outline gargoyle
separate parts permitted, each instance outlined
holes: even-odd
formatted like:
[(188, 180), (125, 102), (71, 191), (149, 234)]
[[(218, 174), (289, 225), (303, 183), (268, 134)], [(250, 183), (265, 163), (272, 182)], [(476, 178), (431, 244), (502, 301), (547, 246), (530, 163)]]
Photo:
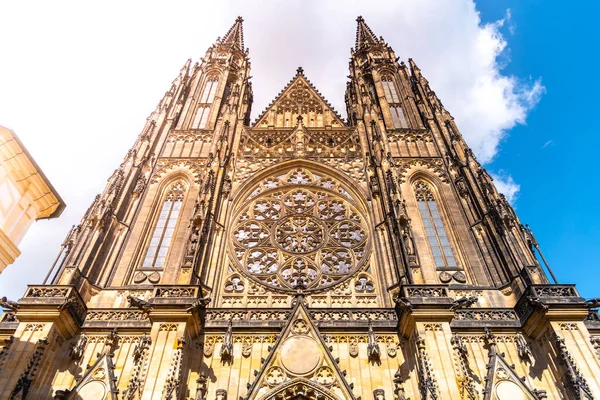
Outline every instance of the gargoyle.
[(206, 307), (211, 300), (211, 298), (209, 297), (202, 297), (204, 298), (199, 298), (192, 303), (192, 305), (185, 311), (190, 312), (195, 311)]
[(473, 304), (477, 303), (478, 299), (476, 296), (474, 296), (467, 298), (468, 297), (463, 297), (454, 301), (451, 306), (449, 310), (453, 311), (464, 308), (468, 308), (472, 306)]
[(600, 306), (600, 298), (594, 298), (589, 300), (588, 301), (587, 299), (586, 304), (590, 309), (595, 308), (599, 308)]
[(58, 309), (61, 311), (69, 307), (69, 305), (74, 304), (76, 301), (75, 297), (69, 297), (60, 305)]
[(145, 313), (149, 313), (153, 308), (151, 304), (148, 302), (142, 299), (128, 295), (127, 298), (130, 307), (135, 307), (141, 310)]
[(546, 311), (548, 310), (548, 306), (546, 304), (542, 303), (539, 297), (531, 296), (529, 296), (526, 298), (529, 304), (535, 308), (542, 309), (540, 310)]
[(411, 303), (408, 299), (402, 297), (398, 297), (393, 299), (397, 306), (399, 310), (409, 312), (409, 314), (412, 310), (412, 306), (413, 307)]
[(8, 300), (6, 296), (5, 296), (0, 299), (0, 307), (10, 312), (14, 312), (18, 310), (19, 304), (18, 303), (14, 301)]

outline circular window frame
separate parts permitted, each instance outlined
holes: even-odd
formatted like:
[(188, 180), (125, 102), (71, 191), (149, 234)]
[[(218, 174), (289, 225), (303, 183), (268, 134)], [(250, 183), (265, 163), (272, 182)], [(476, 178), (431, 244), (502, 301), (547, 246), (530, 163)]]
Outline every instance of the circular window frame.
[[(256, 283), (269, 290), (280, 293), (295, 293), (300, 289), (308, 293), (319, 293), (348, 282), (360, 273), (367, 270), (370, 259), (372, 240), (368, 220), (360, 206), (343, 194), (321, 186), (309, 184), (288, 184), (261, 191), (258, 195), (249, 196), (237, 206), (233, 212), (229, 230), (229, 242), (228, 247), (232, 265), (243, 277)], [(292, 259), (307, 257), (311, 255), (321, 254), (324, 249), (335, 249), (352, 250), (349, 256), (354, 264), (346, 274), (326, 273), (326, 276), (341, 277), (331, 282), (325, 283), (320, 279), (324, 276), (320, 266), (314, 258), (309, 259), (319, 270), (319, 277), (307, 287), (288, 287), (282, 282), (281, 273), (283, 269)], [(323, 230), (323, 239), (319, 246), (310, 252), (302, 253), (295, 253), (283, 249), (279, 244), (275, 244), (275, 230), (285, 218), (295, 215), (302, 216), (309, 215), (320, 222)], [(332, 219), (330, 226), (320, 218), (316, 212), (310, 214), (304, 213), (294, 214), (284, 204), (283, 196), (297, 189), (306, 190), (315, 195), (318, 191), (325, 193), (329, 199), (345, 202), (358, 217), (359, 221), (347, 218), (338, 220)], [(251, 247), (243, 247), (234, 235), (240, 223), (240, 217), (249, 210), (252, 204), (262, 198), (268, 198), (276, 192), (283, 192), (281, 203), (280, 217), (271, 220), (268, 224), (261, 220), (251, 219), (247, 221), (255, 221), (266, 228), (270, 236), (262, 243)], [(273, 285), (258, 277), (248, 269), (247, 252), (253, 248), (267, 251), (267, 249), (277, 250), (277, 270), (260, 275), (266, 275), (277, 276), (282, 285), (278, 286)], [(353, 247), (347, 247), (330, 239), (331, 230), (345, 220), (358, 224), (365, 234), (358, 244)], [(236, 253), (238, 249), (244, 249), (243, 262), (239, 259)], [(354, 253), (355, 248), (361, 249), (361, 257)], [(318, 207), (318, 198), (316, 204), (312, 207)], [(284, 259), (280, 262), (282, 255), (282, 251)], [(296, 169), (292, 168), (288, 172)]]

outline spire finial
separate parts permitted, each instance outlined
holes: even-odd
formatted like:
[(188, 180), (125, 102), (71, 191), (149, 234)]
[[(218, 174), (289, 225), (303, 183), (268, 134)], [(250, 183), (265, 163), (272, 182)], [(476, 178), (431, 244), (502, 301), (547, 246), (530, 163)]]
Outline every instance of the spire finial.
[(366, 23), (362, 16), (358, 16), (356, 20), (357, 24), (356, 40), (355, 49), (358, 50), (365, 46), (369, 44), (375, 44), (379, 42), (379, 41), (373, 32)]
[(243, 26), (243, 18), (239, 15), (232, 26), (224, 36), (222, 39), (218, 40), (219, 44), (229, 45), (241, 51), (244, 51)]
[(299, 66), (296, 71), (297, 73), (297, 75), (304, 75), (304, 69), (300, 66)]

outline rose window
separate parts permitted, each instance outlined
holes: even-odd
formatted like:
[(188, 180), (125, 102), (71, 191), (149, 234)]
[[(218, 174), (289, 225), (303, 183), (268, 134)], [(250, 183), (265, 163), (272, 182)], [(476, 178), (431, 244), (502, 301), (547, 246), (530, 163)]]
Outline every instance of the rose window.
[(233, 256), (240, 270), (257, 281), (273, 288), (286, 290), (315, 290), (328, 287), (347, 279), (364, 266), (368, 257), (368, 236), (364, 219), (345, 192), (330, 190), (326, 185), (312, 186), (309, 178), (290, 173), (287, 182), (288, 186), (276, 185), (265, 186), (258, 195), (253, 195), (235, 216), (232, 230)]

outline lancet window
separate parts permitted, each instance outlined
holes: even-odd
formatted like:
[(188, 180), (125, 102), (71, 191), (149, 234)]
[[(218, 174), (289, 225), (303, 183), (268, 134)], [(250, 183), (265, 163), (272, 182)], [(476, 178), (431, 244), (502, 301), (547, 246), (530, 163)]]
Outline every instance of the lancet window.
[(419, 210), (422, 218), (423, 224), (425, 228), (426, 236), (432, 252), (436, 268), (456, 268), (457, 264), (451, 248), (447, 233), (436, 203), (435, 198), (428, 184), (422, 181), (418, 181), (415, 185), (415, 192)]
[(195, 128), (202, 129), (206, 127), (206, 125), (210, 111), (210, 106), (200, 106), (197, 110), (192, 126)]
[(388, 103), (390, 107), (394, 128), (408, 128), (407, 121), (401, 105), (399, 96), (394, 82), (392, 77), (388, 76), (382, 76), (382, 84), (384, 91), (385, 96)]
[(170, 187), (163, 201), (158, 217), (142, 267), (147, 268), (163, 268), (166, 258), (174, 233), (180, 212), (186, 188), (183, 183), (179, 182)]
[(206, 128), (207, 123), (210, 112), (211, 105), (214, 99), (218, 85), (218, 78), (209, 78), (207, 81), (201, 96), (199, 104), (194, 119), (192, 123), (192, 128), (197, 129), (202, 129)]

